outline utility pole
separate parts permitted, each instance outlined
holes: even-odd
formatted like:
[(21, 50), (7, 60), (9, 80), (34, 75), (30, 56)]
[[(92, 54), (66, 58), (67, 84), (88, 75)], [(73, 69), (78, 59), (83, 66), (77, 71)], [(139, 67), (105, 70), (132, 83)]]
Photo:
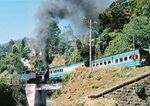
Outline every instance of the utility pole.
[[(133, 35), (133, 46), (134, 54), (133, 58), (135, 58), (135, 39), (135, 35)], [(135, 59), (134, 60), (134, 68), (135, 66)]]
[(91, 74), (92, 72), (92, 41), (95, 41), (93, 40), (92, 39), (92, 20), (90, 18), (89, 20), (86, 18), (83, 19), (89, 22), (87, 23), (91, 24), (89, 25), (90, 29), (90, 31), (88, 32), (90, 32), (89, 45), (89, 68), (90, 66), (89, 70)]
[(90, 73), (92, 73), (92, 56), (91, 58), (92, 54), (92, 49), (91, 51), (92, 47), (92, 43), (91, 39), (92, 33), (92, 25), (91, 27), (92, 23), (90, 18), (90, 52), (89, 56), (90, 60), (89, 62), (90, 66)]
[(135, 54), (135, 36), (133, 34), (133, 48)]

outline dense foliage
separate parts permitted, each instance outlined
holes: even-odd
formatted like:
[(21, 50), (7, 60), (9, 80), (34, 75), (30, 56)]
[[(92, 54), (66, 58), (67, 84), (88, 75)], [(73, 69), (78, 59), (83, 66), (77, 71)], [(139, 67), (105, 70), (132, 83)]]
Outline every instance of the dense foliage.
[[(0, 80), (0, 104), (3, 106), (16, 106), (16, 102), (12, 96), (12, 91), (9, 86), (6, 85), (4, 80)], [(9, 99), (9, 103), (8, 101)]]
[[(109, 55), (126, 51), (131, 50), (132, 50), (133, 46), (133, 36), (135, 39), (135, 44), (136, 48), (143, 47), (147, 48), (150, 44), (150, 20), (149, 16), (150, 12), (150, 1), (148, 0), (117, 0), (112, 3), (109, 8), (104, 11), (104, 12), (99, 14), (99, 18), (100, 24), (99, 29), (99, 34), (95, 36), (91, 37), (95, 39), (93, 44), (92, 47), (92, 59), (98, 58), (105, 55)], [(88, 41), (89, 37), (80, 35), (76, 38), (73, 37), (73, 32), (69, 25), (67, 31), (62, 33), (61, 32), (59, 28), (55, 22), (51, 22), (48, 27), (46, 31), (42, 30), (41, 29), (40, 34), (44, 35), (47, 37), (43, 38), (42, 38), (38, 41), (39, 45), (37, 45), (42, 47), (41, 43), (43, 43), (43, 39), (44, 39), (45, 43), (45, 50), (43, 46), (42, 52), (45, 56), (44, 58), (37, 55), (33, 58), (32, 57), (34, 68), (39, 67), (43, 70), (46, 66), (46, 63), (49, 64), (52, 62), (55, 55), (63, 55), (64, 58), (66, 62), (66, 64), (73, 63), (81, 61), (88, 61), (89, 59), (89, 46)], [(31, 58), (27, 56), (31, 51), (26, 45), (26, 41), (29, 39), (22, 39), (24, 40), (18, 42), (10, 41), (9, 44), (1, 45), (0, 46), (0, 71), (2, 72), (7, 69), (11, 74), (15, 71), (13, 70), (17, 71), (22, 70), (20, 59), (22, 57), (24, 57)], [(42, 61), (46, 59), (46, 62)], [(93, 28), (95, 28), (94, 25)]]
[(142, 47), (147, 49), (150, 44), (150, 26), (150, 20), (149, 16), (150, 12), (150, 1), (148, 0), (117, 0), (105, 11), (99, 15), (99, 18), (101, 22), (101, 26), (103, 26), (102, 33), (100, 33), (96, 39), (96, 53), (98, 54), (98, 58), (99, 57), (103, 55), (107, 55), (114, 54), (126, 51), (134, 49), (133, 48), (133, 37), (135, 40), (135, 47), (138, 48)]
[(22, 54), (23, 53), (21, 48), (21, 44), (22, 43), (18, 44), (11, 40), (8, 44), (4, 45), (1, 47), (1, 52), (2, 50), (0, 57), (0, 72), (2, 72), (6, 70), (10, 72), (8, 73), (14, 73), (12, 72), (16, 71), (18, 72), (22, 70), (22, 64), (20, 60), (21, 60)]
[(21, 92), (22, 86), (22, 85), (15, 86), (11, 86), (7, 85), (6, 80), (11, 78), (13, 77), (14, 79), (17, 78), (17, 73), (18, 73), (22, 72), (23, 68), (23, 64), (21, 62), (21, 58), (23, 57), (27, 57), (28, 52), (27, 48), (26, 48), (24, 43), (24, 39), (21, 41), (15, 41), (11, 40), (8, 44), (1, 45), (0, 48), (0, 74), (4, 72), (8, 73), (6, 75), (2, 77), (0, 75), (0, 104), (3, 106), (12, 106), (21, 105), (26, 105), (26, 100), (25, 96), (23, 92)]
[(7, 85), (6, 82), (6, 78), (0, 78), (0, 104), (3, 106), (11, 106), (22, 105), (26, 105), (27, 101), (26, 103), (26, 98), (22, 89), (22, 85), (12, 86)]
[[(100, 13), (99, 18), (100, 24), (99, 28), (100, 30), (98, 35), (92, 37), (96, 40), (94, 40), (94, 45), (92, 45), (92, 59), (98, 58), (109, 55), (123, 52), (128, 51), (133, 49), (133, 37), (135, 40), (135, 48), (148, 48), (148, 46), (150, 46), (150, 20), (149, 16), (150, 12), (150, 1), (148, 0), (141, 0), (143, 1), (137, 0), (118, 0), (113, 3), (112, 3), (108, 9), (107, 9), (102, 13)], [(86, 38), (79, 37), (80, 38), (76, 39), (76, 44), (73, 45), (77, 48), (75, 48), (70, 52), (66, 50), (65, 51), (66, 60), (67, 62), (65, 63), (73, 63), (79, 61), (88, 61), (89, 59), (89, 47), (87, 38), (89, 39), (86, 35)], [(67, 53), (71, 53), (71, 55), (70, 55), (66, 55)], [(69, 60), (68, 57), (68, 56), (69, 56)]]
[[(118, 0), (113, 2), (109, 8), (102, 13), (100, 13), (98, 18), (100, 23), (99, 28), (99, 33), (95, 36), (91, 37), (94, 38), (94, 42), (92, 42), (92, 59), (99, 58), (102, 56), (105, 56), (131, 50), (133, 49), (133, 37), (135, 40), (135, 47), (138, 48), (142, 47), (147, 48), (150, 46), (150, 0)], [(27, 37), (20, 41), (15, 41), (11, 40), (10, 42), (6, 44), (0, 45), (0, 73), (6, 71), (10, 74), (19, 73), (25, 69), (21, 62), (21, 58), (25, 58), (29, 59), (33, 67), (42, 70), (48, 66), (52, 62), (55, 55), (63, 55), (66, 64), (74, 63), (81, 61), (86, 61), (88, 67), (89, 55), (89, 46), (88, 42), (90, 37), (80, 35), (75, 38), (73, 35), (72, 30), (69, 30), (63, 33), (61, 33), (59, 28), (55, 22), (51, 22), (53, 23), (48, 24), (46, 33), (44, 29), (40, 31), (40, 35), (46, 35), (38, 41), (40, 47), (42, 51), (41, 51), (44, 56), (37, 54), (32, 57), (29, 55), (32, 51), (26, 43), (28, 41)], [(0, 90), (8, 87), (0, 83)], [(43, 47), (43, 40), (45, 41)], [(7, 93), (10, 94), (10, 92)]]

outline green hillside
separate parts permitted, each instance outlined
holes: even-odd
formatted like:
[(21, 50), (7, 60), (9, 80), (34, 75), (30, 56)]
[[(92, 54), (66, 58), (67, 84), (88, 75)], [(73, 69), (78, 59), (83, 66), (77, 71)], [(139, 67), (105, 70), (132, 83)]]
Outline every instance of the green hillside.
[[(98, 58), (104, 56), (131, 50), (133, 49), (133, 36), (135, 39), (135, 48), (139, 48), (141, 47), (148, 48), (150, 45), (150, 0), (115, 0), (104, 12), (100, 13), (97, 19), (99, 24), (97, 25), (93, 25), (92, 30), (92, 37), (94, 40), (92, 47), (92, 59)], [(44, 48), (42, 44), (43, 39), (39, 38), (35, 43), (35, 38), (25, 38), (18, 41), (11, 41), (5, 44), (0, 44), (0, 75), (4, 72), (8, 72), (8, 75), (5, 76), (6, 80), (8, 78), (9, 74), (17, 77), (17, 74), (21, 72), (26, 69), (21, 62), (21, 58), (27, 58), (31, 64), (33, 70), (38, 69), (43, 70), (52, 63), (55, 56), (59, 56), (64, 58), (65, 62), (62, 63), (68, 64), (77, 62), (81, 61), (89, 61), (89, 47), (88, 43), (89, 39), (89, 35), (87, 34), (83, 35), (79, 35), (75, 37), (70, 41), (66, 35), (71, 33), (71, 31), (66, 33), (61, 33), (61, 32), (56, 22), (54, 22), (49, 25), (51, 27), (47, 30), (51, 32), (44, 39)], [(1, 81), (5, 78), (0, 78), (0, 88), (4, 89), (3, 86), (3, 82)], [(38, 52), (33, 56), (31, 56), (33, 48)], [(42, 47), (41, 51), (38, 49)], [(42, 51), (42, 55), (38, 55), (41, 53)], [(1, 98), (4, 95), (0, 95)], [(30, 47), (32, 43), (32, 48)], [(42, 30), (41, 33), (42, 35)]]

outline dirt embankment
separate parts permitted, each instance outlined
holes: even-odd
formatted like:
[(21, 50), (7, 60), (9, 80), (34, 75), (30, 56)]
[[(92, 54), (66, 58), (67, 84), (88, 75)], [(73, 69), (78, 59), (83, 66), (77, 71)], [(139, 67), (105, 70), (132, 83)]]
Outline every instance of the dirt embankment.
[(83, 68), (77, 68), (76, 71), (72, 74), (73, 78), (68, 82), (66, 86), (65, 85), (61, 91), (63, 93), (57, 98), (50, 99), (53, 101), (54, 106), (116, 106), (114, 105), (118, 102), (112, 99), (114, 98), (107, 98), (92, 100), (88, 99), (87, 96), (94, 93), (99, 92), (105, 89), (107, 89), (117, 84), (119, 84), (134, 77), (147, 72), (150, 70), (150, 67), (134, 68), (121, 67), (117, 68), (112, 67), (110, 68), (94, 68), (92, 71), (92, 73), (89, 73), (89, 69), (85, 67), (81, 67)]
[(65, 65), (65, 58), (64, 60), (63, 56), (58, 55), (54, 57), (53, 62), (48, 66), (51, 67), (63, 65)]

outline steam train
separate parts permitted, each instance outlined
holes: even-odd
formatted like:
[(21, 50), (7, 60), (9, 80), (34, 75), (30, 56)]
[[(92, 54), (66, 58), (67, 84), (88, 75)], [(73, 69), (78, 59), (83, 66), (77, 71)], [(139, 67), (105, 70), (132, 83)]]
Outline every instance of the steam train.
[[(144, 49), (140, 48), (142, 49), (138, 49), (126, 52), (113, 55), (104, 57), (103, 58), (97, 59), (92, 61), (92, 67), (100, 67), (98, 68), (102, 67), (117, 66), (121, 66), (134, 67), (138, 67), (143, 66), (150, 65), (150, 49)], [(80, 67), (78, 66), (83, 66), (84, 64), (84, 62), (80, 62), (78, 63), (67, 65), (65, 65), (54, 67), (49, 68), (49, 79), (57, 79), (62, 77), (67, 73), (69, 73), (75, 70), (75, 68)]]
[[(92, 63), (92, 67), (100, 67), (98, 68), (105, 67), (113, 66), (117, 67), (120, 66), (135, 67), (139, 67), (143, 66), (150, 65), (150, 49), (144, 49), (140, 48), (142, 49), (138, 49), (130, 51), (117, 54), (116, 54), (109, 56), (103, 57), (99, 59), (93, 60)], [(49, 68), (47, 71), (43, 72), (43, 74), (39, 74), (32, 72), (24, 72), (22, 75), (22, 79), (24, 79), (30, 82), (30, 81), (33, 82), (32, 80), (34, 80), (38, 78), (41, 78), (44, 83), (45, 79), (47, 80), (56, 80), (60, 79), (67, 73), (69, 73), (73, 71), (78, 67), (84, 66), (85, 64), (85, 62), (78, 62), (78, 63), (66, 65), (58, 66)]]

